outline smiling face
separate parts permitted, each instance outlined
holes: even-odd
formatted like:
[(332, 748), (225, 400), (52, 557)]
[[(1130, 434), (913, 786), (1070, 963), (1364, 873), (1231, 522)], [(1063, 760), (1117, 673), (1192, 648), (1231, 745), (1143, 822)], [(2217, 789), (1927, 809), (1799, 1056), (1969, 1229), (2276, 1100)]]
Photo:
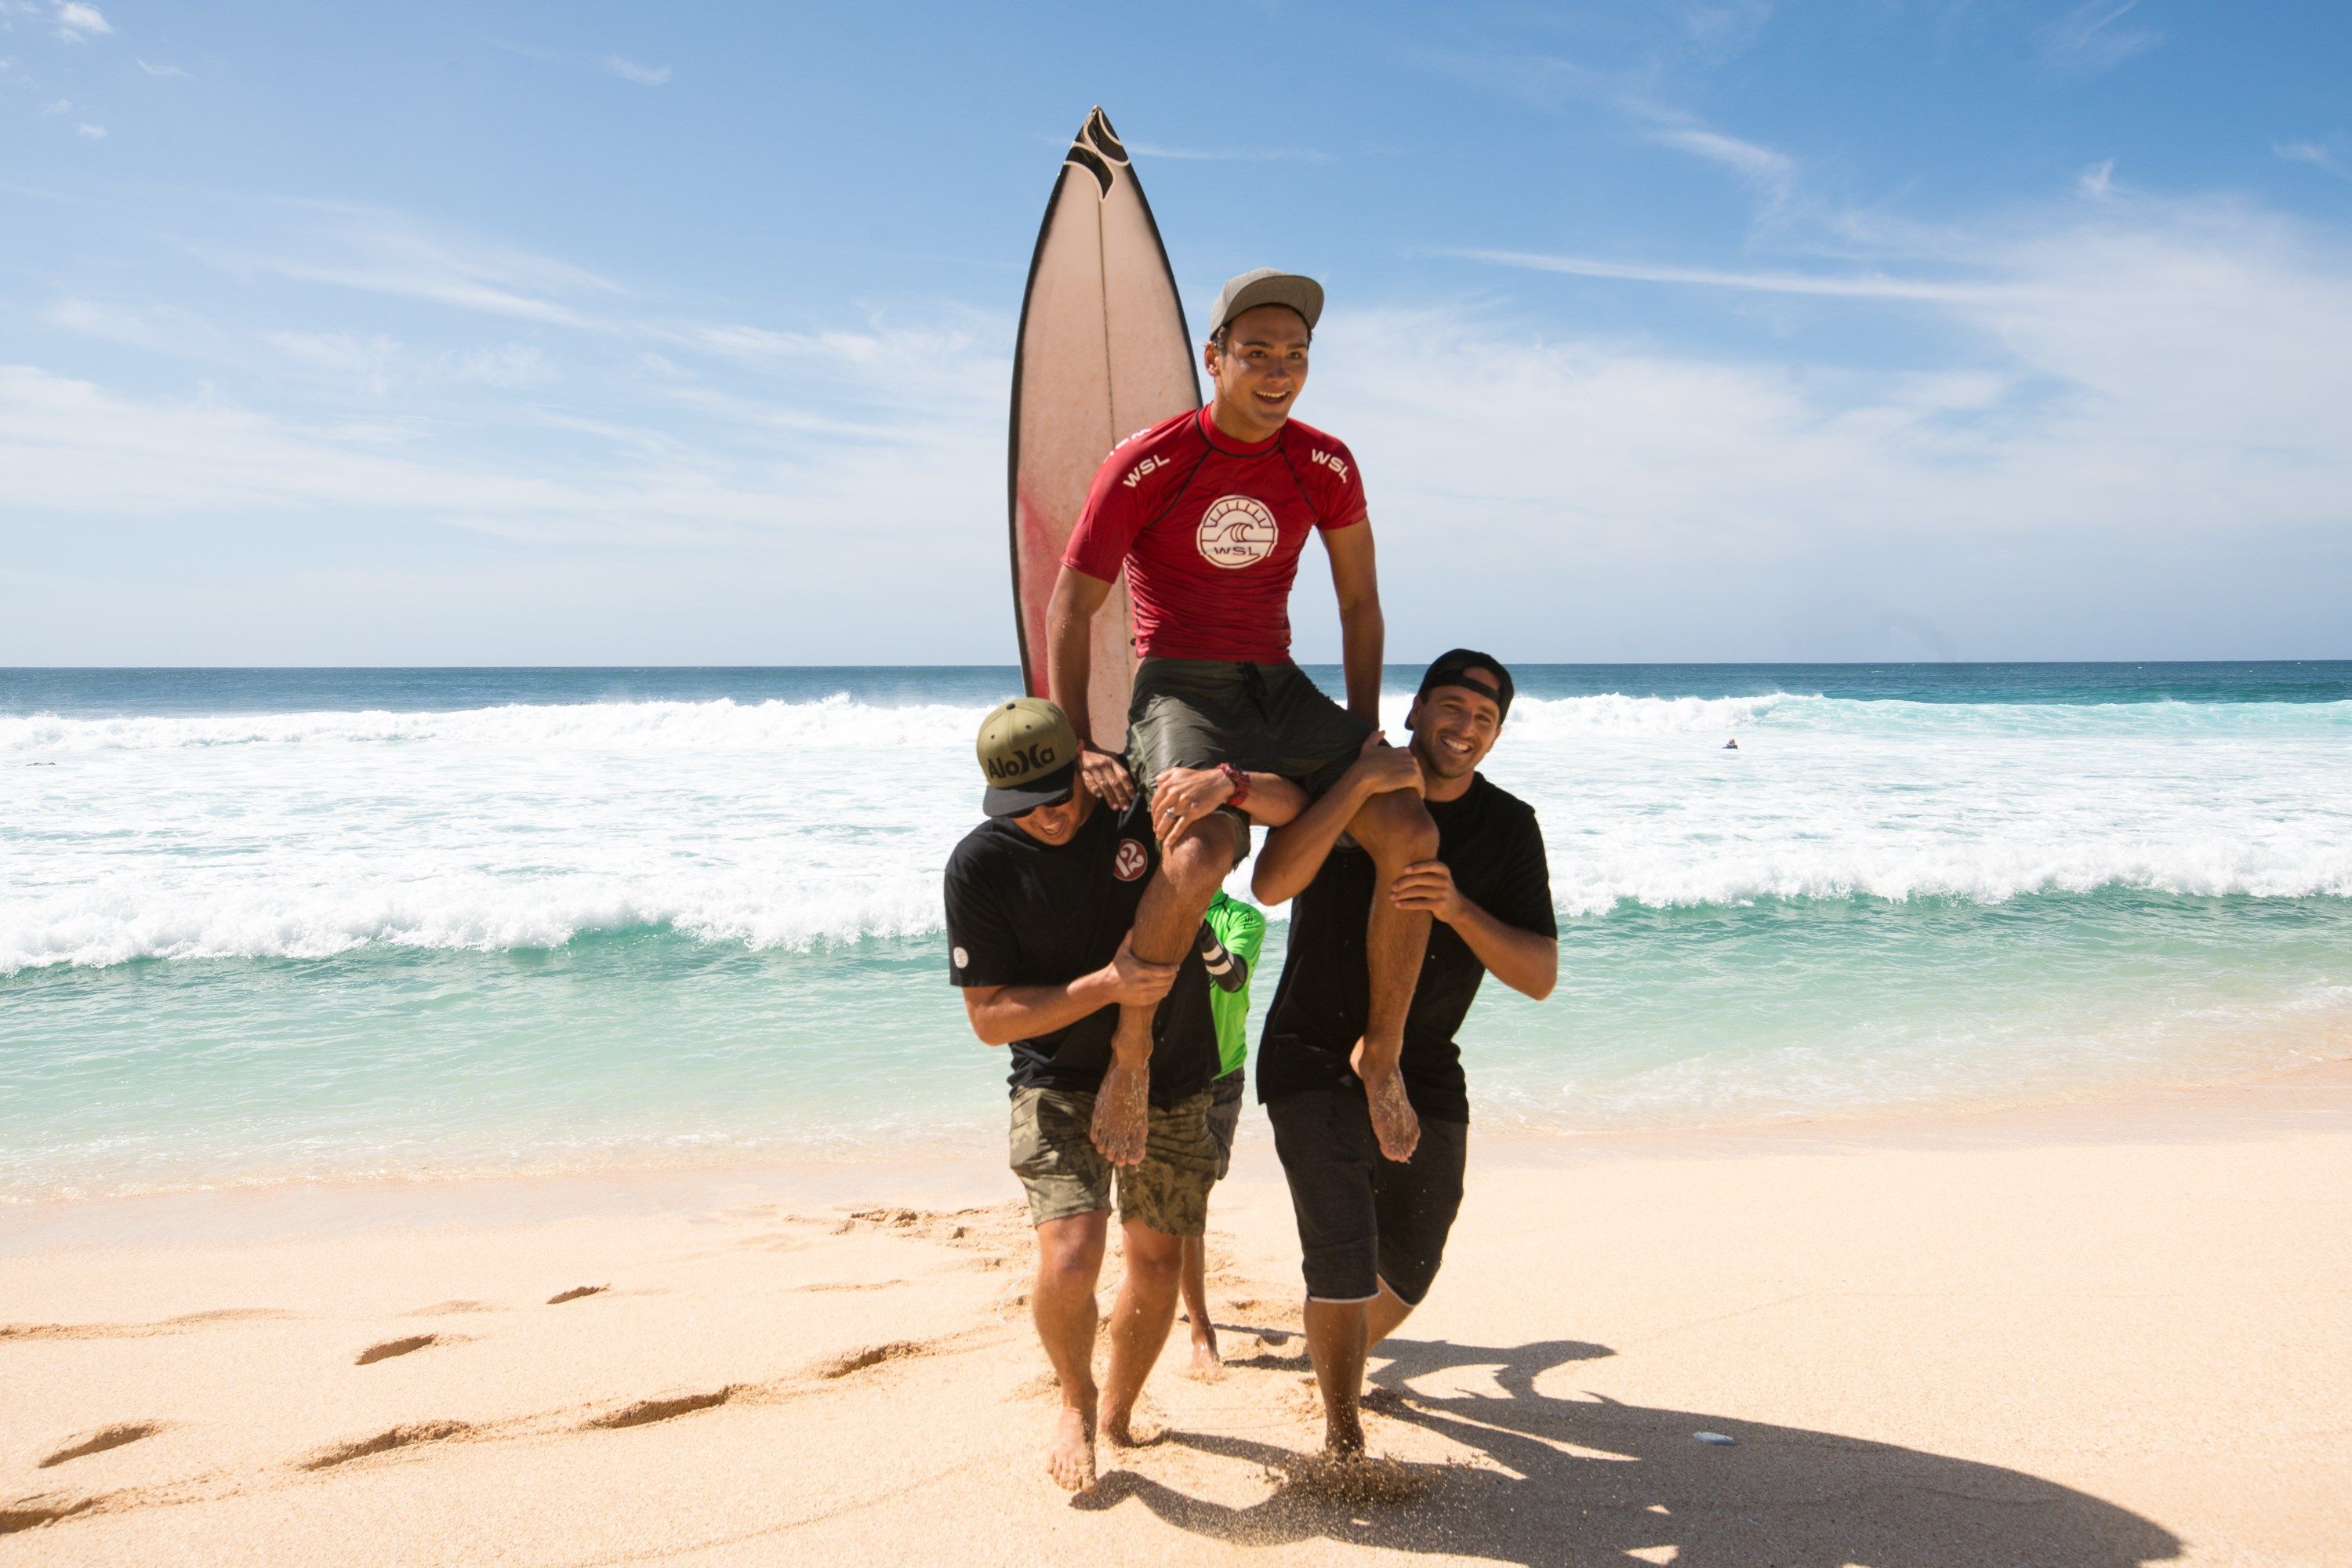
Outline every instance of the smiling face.
[(1058, 805), (1040, 806), (1011, 818), (1022, 830), (1041, 842), (1056, 846), (1067, 843), (1085, 821), (1094, 799), (1083, 786), (1074, 787), (1069, 798)]
[[(1437, 686), (1415, 701), (1406, 721), (1412, 733), (1412, 749), (1426, 776), (1435, 782), (1432, 793), (1438, 798), (1449, 798), (1459, 793), (1498, 740), (1503, 713), (1494, 698), (1466, 686)], [(1474, 666), (1468, 672), (1494, 680), (1494, 673)]]
[(1239, 438), (1255, 442), (1273, 437), (1287, 418), (1307, 376), (1310, 331), (1302, 316), (1286, 305), (1263, 305), (1242, 313), (1228, 323), (1223, 348), (1213, 342), (1205, 349), (1203, 363), (1214, 385), (1213, 416), (1220, 429)]

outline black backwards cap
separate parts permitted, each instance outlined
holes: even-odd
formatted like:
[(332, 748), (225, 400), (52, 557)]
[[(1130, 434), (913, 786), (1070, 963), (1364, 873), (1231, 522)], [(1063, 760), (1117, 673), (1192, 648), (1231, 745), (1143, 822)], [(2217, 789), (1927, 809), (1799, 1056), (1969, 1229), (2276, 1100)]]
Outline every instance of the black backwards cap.
[(1498, 718), (1507, 718), (1515, 689), (1511, 675), (1501, 662), (1482, 652), (1458, 647), (1440, 656), (1427, 668), (1416, 693), (1416, 702), (1438, 687), (1457, 686), (1486, 695), (1497, 702)]

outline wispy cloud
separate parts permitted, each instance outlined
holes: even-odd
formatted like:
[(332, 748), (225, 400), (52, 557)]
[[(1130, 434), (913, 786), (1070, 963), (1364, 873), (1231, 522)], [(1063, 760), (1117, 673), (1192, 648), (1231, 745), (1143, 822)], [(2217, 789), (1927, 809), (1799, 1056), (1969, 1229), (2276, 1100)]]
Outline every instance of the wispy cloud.
[(2352, 168), (2324, 145), (2311, 142), (2274, 142), (2272, 147), (2276, 155), (2288, 161), (2305, 163), (2339, 179), (2352, 180)]
[(188, 76), (188, 72), (176, 65), (151, 63), (141, 57), (136, 62), (142, 70), (150, 76), (161, 78), (184, 78)]
[(1126, 144), (1131, 154), (1176, 161), (1255, 163), (1294, 161), (1321, 163), (1330, 162), (1329, 155), (1320, 151), (1297, 148), (1252, 148), (1204, 149), (1179, 147), (1163, 144), (1129, 142)]
[(64, 0), (56, 5), (52, 17), (58, 36), (66, 41), (79, 43), (94, 35), (110, 35), (115, 30), (110, 22), (93, 6), (72, 0)]
[(670, 66), (649, 67), (639, 65), (615, 54), (607, 56), (603, 62), (604, 68), (614, 75), (642, 85), (657, 86), (668, 82), (673, 75)]
[(2162, 42), (2161, 33), (2126, 22), (2139, 0), (2088, 0), (2042, 27), (2035, 36), (2035, 44), (2043, 64), (2053, 70), (2071, 75), (2091, 75), (2104, 72)]
[(350, 204), (297, 204), (294, 210), (323, 219), (322, 224), (264, 247), (222, 248), (197, 244), (189, 247), (204, 258), (233, 270), (267, 272), (295, 279), (420, 300), (473, 311), (601, 331), (608, 324), (572, 301), (622, 294), (621, 285), (585, 268), (507, 247), (465, 241), (432, 232), (397, 214)]
[(105, 126), (89, 122), (78, 122), (75, 128), (78, 133), (86, 138), (96, 140), (104, 138), (109, 134)]
[(2113, 194), (2116, 160), (2108, 159), (2085, 168), (2077, 178), (2076, 188), (2078, 195), (2092, 200), (2105, 200)]
[(1720, 63), (1747, 49), (1769, 20), (1773, 7), (1767, 0), (1730, 0), (1727, 3), (1701, 4), (1691, 6), (1682, 16), (1682, 31), (1708, 63)]
[(1787, 200), (1795, 174), (1795, 164), (1788, 155), (1764, 145), (1691, 124), (1664, 126), (1651, 132), (1649, 140), (1727, 168), (1774, 205)]
[(1701, 287), (1776, 294), (1839, 298), (1910, 300), (1953, 300), (1983, 296), (1989, 286), (1971, 283), (1893, 278), (1871, 274), (1822, 274), (1774, 271), (1749, 271), (1621, 262), (1566, 255), (1454, 248), (1439, 254), (1518, 268), (1598, 279)]

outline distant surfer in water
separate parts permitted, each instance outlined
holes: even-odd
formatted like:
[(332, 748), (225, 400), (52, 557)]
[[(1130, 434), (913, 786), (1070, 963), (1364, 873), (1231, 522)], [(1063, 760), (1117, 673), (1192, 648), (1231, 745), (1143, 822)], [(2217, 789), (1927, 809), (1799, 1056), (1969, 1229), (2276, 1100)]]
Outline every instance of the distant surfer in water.
[[(1138, 958), (1127, 938), (1160, 851), (1144, 805), (1107, 808), (1078, 777), (1076, 733), (1055, 704), (1026, 697), (992, 710), (977, 738), (987, 819), (956, 846), (943, 879), (951, 972), (979, 1039), (1012, 1047), (1010, 1163), (1024, 1185), (1039, 1243), (1032, 1314), (1061, 1387), (1062, 1409), (1046, 1467), (1058, 1483), (1076, 1491), (1094, 1487), (1096, 1434), (1127, 1444), (1134, 1403), (1171, 1331), (1185, 1242), (1200, 1238), (1218, 1161), (1209, 1085), (1221, 1072), (1207, 965), (1197, 951), (1164, 963)], [(1121, 1009), (1139, 1010), (1152, 1031), (1141, 1157), (1114, 1169), (1088, 1136)], [(1115, 1184), (1121, 1224), (1126, 1273), (1111, 1319), (1108, 1371), (1098, 1394), (1093, 1373), (1098, 1279)], [(1270, 826), (1289, 819), (1306, 802), (1298, 788), (1270, 773), (1248, 777), (1250, 808)], [(1171, 789), (1200, 780), (1177, 772), (1162, 781)]]
[[(1292, 1196), (1303, 1257), (1308, 1352), (1326, 1409), (1328, 1450), (1343, 1458), (1363, 1450), (1359, 1405), (1366, 1354), (1422, 1302), (1434, 1279), (1463, 1193), (1469, 1104), (1456, 1037), (1486, 973), (1534, 999), (1549, 995), (1558, 978), (1557, 929), (1543, 842), (1534, 810), (1475, 771), (1497, 740), (1515, 689), (1507, 668), (1485, 654), (1456, 648), (1428, 668), (1407, 721), (1424, 800), (1439, 831), (1436, 851), (1383, 889), (1369, 857), (1338, 843), (1360, 802), (1392, 787), (1393, 753), (1370, 752), (1333, 791), (1265, 840), (1252, 887), (1261, 900), (1293, 900), (1285, 963), (1259, 1052), (1258, 1082)], [(1405, 1026), (1400, 1074), (1420, 1118), (1421, 1140), (1404, 1164), (1378, 1157), (1366, 1086), (1350, 1059), (1376, 979), (1365, 967), (1365, 910), (1387, 902), (1434, 917)]]
[[(1314, 797), (1332, 788), (1376, 731), (1384, 632), (1364, 489), (1351, 452), (1337, 439), (1292, 419), (1324, 293), (1314, 280), (1265, 268), (1228, 280), (1213, 310), (1202, 362), (1214, 387), (1210, 404), (1129, 437), (1103, 461), (1066, 552), (1048, 608), (1050, 692), (1080, 726), (1081, 770), (1094, 794), (1124, 811), (1147, 781), (1154, 830), (1165, 851), (1137, 915), (1132, 952), (1153, 963), (1176, 963), (1186, 952), (1217, 887), (1247, 851), (1248, 769), (1292, 779)], [(1369, 911), (1371, 998), (1357, 1056), (1381, 1152), (1393, 1162), (1411, 1159), (1420, 1131), (1396, 1064), (1430, 918), (1426, 910), (1379, 898)], [(1328, 553), (1341, 616), (1347, 707), (1328, 699), (1290, 659), (1289, 595), (1307, 534), (1320, 531)], [(1125, 759), (1093, 746), (1088, 725), (1091, 625), (1123, 570), (1130, 588), (1138, 653)], [(1091, 1130), (1097, 1148), (1118, 1165), (1143, 1157), (1151, 1039), (1149, 1006), (1124, 1005)], [(1343, 827), (1370, 853), (1383, 888), (1436, 851), (1437, 829), (1415, 793), (1399, 789), (1368, 798)], [(1164, 769), (1192, 770), (1180, 788), (1157, 784)]]

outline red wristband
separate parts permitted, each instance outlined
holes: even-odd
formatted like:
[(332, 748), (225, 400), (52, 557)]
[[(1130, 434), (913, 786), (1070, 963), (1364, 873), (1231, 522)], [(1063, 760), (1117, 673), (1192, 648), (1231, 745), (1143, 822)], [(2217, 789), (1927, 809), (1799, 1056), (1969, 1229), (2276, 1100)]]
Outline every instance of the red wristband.
[(1220, 762), (1216, 767), (1233, 787), (1226, 805), (1237, 807), (1244, 804), (1250, 793), (1250, 785), (1247, 774), (1228, 763)]

